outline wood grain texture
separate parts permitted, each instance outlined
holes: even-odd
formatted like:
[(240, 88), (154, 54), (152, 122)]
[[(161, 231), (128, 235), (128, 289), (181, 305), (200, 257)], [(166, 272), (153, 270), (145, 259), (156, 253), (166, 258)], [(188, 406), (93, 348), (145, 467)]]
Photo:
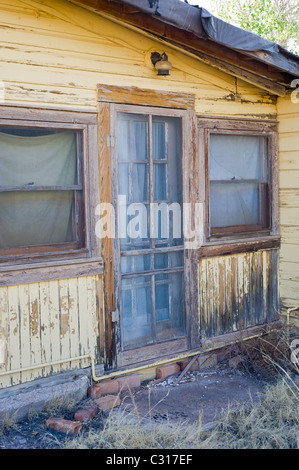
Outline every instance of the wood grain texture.
[(195, 105), (195, 94), (180, 93), (180, 94), (168, 91), (161, 91), (157, 90), (143, 89), (136, 87), (123, 87), (107, 85), (98, 85), (98, 96), (100, 102), (109, 102), (121, 104), (126, 104), (148, 106), (153, 106), (180, 109), (194, 109)]
[(198, 285), (200, 330), (201, 338), (207, 338), (274, 321), (279, 317), (278, 267), (278, 250), (273, 250), (239, 254), (230, 256), (200, 259), (198, 263)]
[[(105, 323), (105, 358), (107, 367), (112, 368), (116, 366), (116, 334), (115, 325), (112, 319), (112, 314), (115, 310), (115, 297), (114, 274), (114, 253), (113, 238), (102, 237), (102, 253), (104, 264), (104, 301)], [(112, 204), (112, 169), (111, 158), (110, 137), (111, 133), (110, 128), (110, 103), (100, 103), (99, 108), (99, 150), (101, 189), (101, 202)]]

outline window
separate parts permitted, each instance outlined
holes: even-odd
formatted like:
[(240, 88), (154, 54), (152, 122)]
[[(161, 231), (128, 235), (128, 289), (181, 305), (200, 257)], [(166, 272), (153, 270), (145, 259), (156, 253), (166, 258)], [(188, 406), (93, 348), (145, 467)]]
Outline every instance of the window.
[(209, 160), (210, 208), (210, 225), (211, 235), (218, 235), (234, 233), (241, 233), (269, 229), (270, 217), (268, 152), (268, 139), (262, 136), (246, 135), (232, 135), (210, 134)]
[(3, 266), (10, 266), (41, 261), (67, 260), (71, 258), (90, 258), (94, 255), (99, 255), (98, 244), (94, 235), (92, 212), (98, 202), (98, 189), (91, 178), (86, 185), (88, 173), (97, 169), (92, 167), (97, 163), (96, 144), (92, 130), (96, 131), (96, 125), (91, 126), (92, 118), (72, 113), (65, 113), (61, 118), (58, 112), (45, 111), (35, 112), (35, 121), (30, 119), (30, 111), (17, 109), (7, 115), (13, 114), (15, 118), (3, 119), (4, 111), (0, 118), (0, 261)]
[(18, 254), (38, 252), (47, 247), (48, 251), (82, 248), (84, 244), (83, 233), (83, 188), (81, 171), (82, 155), (82, 135), (79, 131), (63, 130), (12, 128), (0, 127), (1, 164), (0, 183), (0, 249), (2, 255), (11, 253)]
[[(258, 240), (267, 237), (279, 237), (278, 220), (277, 181), (277, 131), (275, 123), (209, 119), (198, 119), (199, 128), (205, 144), (206, 192), (205, 196), (206, 204), (206, 232), (205, 241), (209, 246), (222, 240), (247, 239)], [(224, 251), (227, 252), (227, 244)]]

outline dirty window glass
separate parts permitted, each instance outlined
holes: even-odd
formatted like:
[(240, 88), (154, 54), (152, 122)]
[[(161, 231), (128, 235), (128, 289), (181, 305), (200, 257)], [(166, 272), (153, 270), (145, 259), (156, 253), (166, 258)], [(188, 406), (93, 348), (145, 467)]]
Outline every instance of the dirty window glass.
[(0, 132), (0, 162), (1, 166), (0, 179), (0, 249), (24, 248), (49, 245), (53, 245), (53, 249), (58, 249), (57, 245), (79, 242), (80, 237), (78, 223), (82, 211), (83, 189), (78, 162), (81, 162), (81, 136), (79, 132), (71, 130), (40, 129), (15, 127), (5, 128), (1, 127)]
[(235, 135), (221, 135), (211, 134), (210, 139), (210, 158), (209, 162), (210, 182), (210, 222), (212, 234), (234, 232), (245, 232), (251, 230), (258, 230), (269, 227), (269, 180), (267, 138), (261, 136)]

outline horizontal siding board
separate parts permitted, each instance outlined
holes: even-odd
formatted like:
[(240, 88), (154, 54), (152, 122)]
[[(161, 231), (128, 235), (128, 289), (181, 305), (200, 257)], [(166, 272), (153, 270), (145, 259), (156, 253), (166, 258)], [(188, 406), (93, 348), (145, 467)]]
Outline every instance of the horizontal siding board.
[(299, 259), (299, 245), (295, 245), (286, 243), (283, 243), (281, 247), (280, 256), (282, 261), (287, 261), (291, 262), (295, 260), (295, 261)]
[(281, 231), (283, 231), (285, 226), (286, 227), (299, 226), (299, 208), (297, 207), (280, 207), (280, 217)]
[(293, 170), (281, 170), (279, 174), (279, 187), (282, 189), (295, 189), (299, 188), (299, 170), (295, 169)]
[(295, 303), (299, 304), (299, 105), (292, 102), (289, 96), (284, 99), (278, 98), (278, 122), (279, 139), (280, 191), (280, 223), (281, 241), (280, 264), (280, 292), (282, 305), (293, 307)]
[(299, 224), (298, 226), (290, 225), (281, 225), (280, 227), (281, 241), (281, 245), (287, 244), (298, 245), (299, 235)]
[(281, 151), (279, 154), (279, 169), (282, 170), (299, 170), (299, 149), (295, 150), (287, 151)]

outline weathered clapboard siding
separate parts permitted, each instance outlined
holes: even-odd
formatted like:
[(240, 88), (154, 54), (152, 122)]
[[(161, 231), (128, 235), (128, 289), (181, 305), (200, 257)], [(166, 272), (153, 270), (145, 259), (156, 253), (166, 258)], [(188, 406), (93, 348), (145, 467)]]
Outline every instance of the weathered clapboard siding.
[[(162, 44), (148, 34), (139, 32), (72, 4), (59, 0), (46, 0), (42, 2), (27, 0), (25, 10), (23, 3), (18, 0), (10, 4), (4, 0), (0, 0), (1, 19), (0, 24), (1, 41), (0, 48), (0, 79), (4, 81), (6, 88), (6, 101), (32, 104), (63, 105), (97, 109), (96, 87), (98, 83), (131, 86), (196, 94), (196, 110), (199, 114), (247, 116), (268, 118), (276, 116), (275, 97), (266, 92), (199, 61), (169, 45)], [(166, 79), (157, 76), (150, 59), (151, 51), (166, 49), (173, 66), (171, 75)]]
[(291, 98), (289, 95), (286, 99), (278, 98), (279, 162), (280, 212), (281, 252), (280, 272), (281, 298), (283, 308), (295, 307), (299, 307), (299, 278), (298, 274), (299, 266), (299, 103), (292, 102)]
[[(98, 285), (102, 281), (96, 276), (85, 277), (0, 288), (0, 336), (6, 348), (5, 364), (0, 365), (0, 387), (7, 386), (30, 380), (42, 376), (72, 368), (90, 366), (90, 361), (86, 359), (79, 360), (51, 366), (45, 366), (52, 362), (82, 356), (90, 353), (95, 357), (99, 357), (99, 320), (102, 313), (102, 297)], [(30, 371), (1, 376), (3, 371), (12, 371), (40, 364), (44, 366)]]
[(278, 250), (271, 250), (204, 259), (199, 260), (198, 269), (199, 282), (198, 286), (199, 300), (200, 332), (201, 338), (207, 338), (270, 322), (276, 320), (279, 315), (279, 291), (278, 268), (279, 257)]

